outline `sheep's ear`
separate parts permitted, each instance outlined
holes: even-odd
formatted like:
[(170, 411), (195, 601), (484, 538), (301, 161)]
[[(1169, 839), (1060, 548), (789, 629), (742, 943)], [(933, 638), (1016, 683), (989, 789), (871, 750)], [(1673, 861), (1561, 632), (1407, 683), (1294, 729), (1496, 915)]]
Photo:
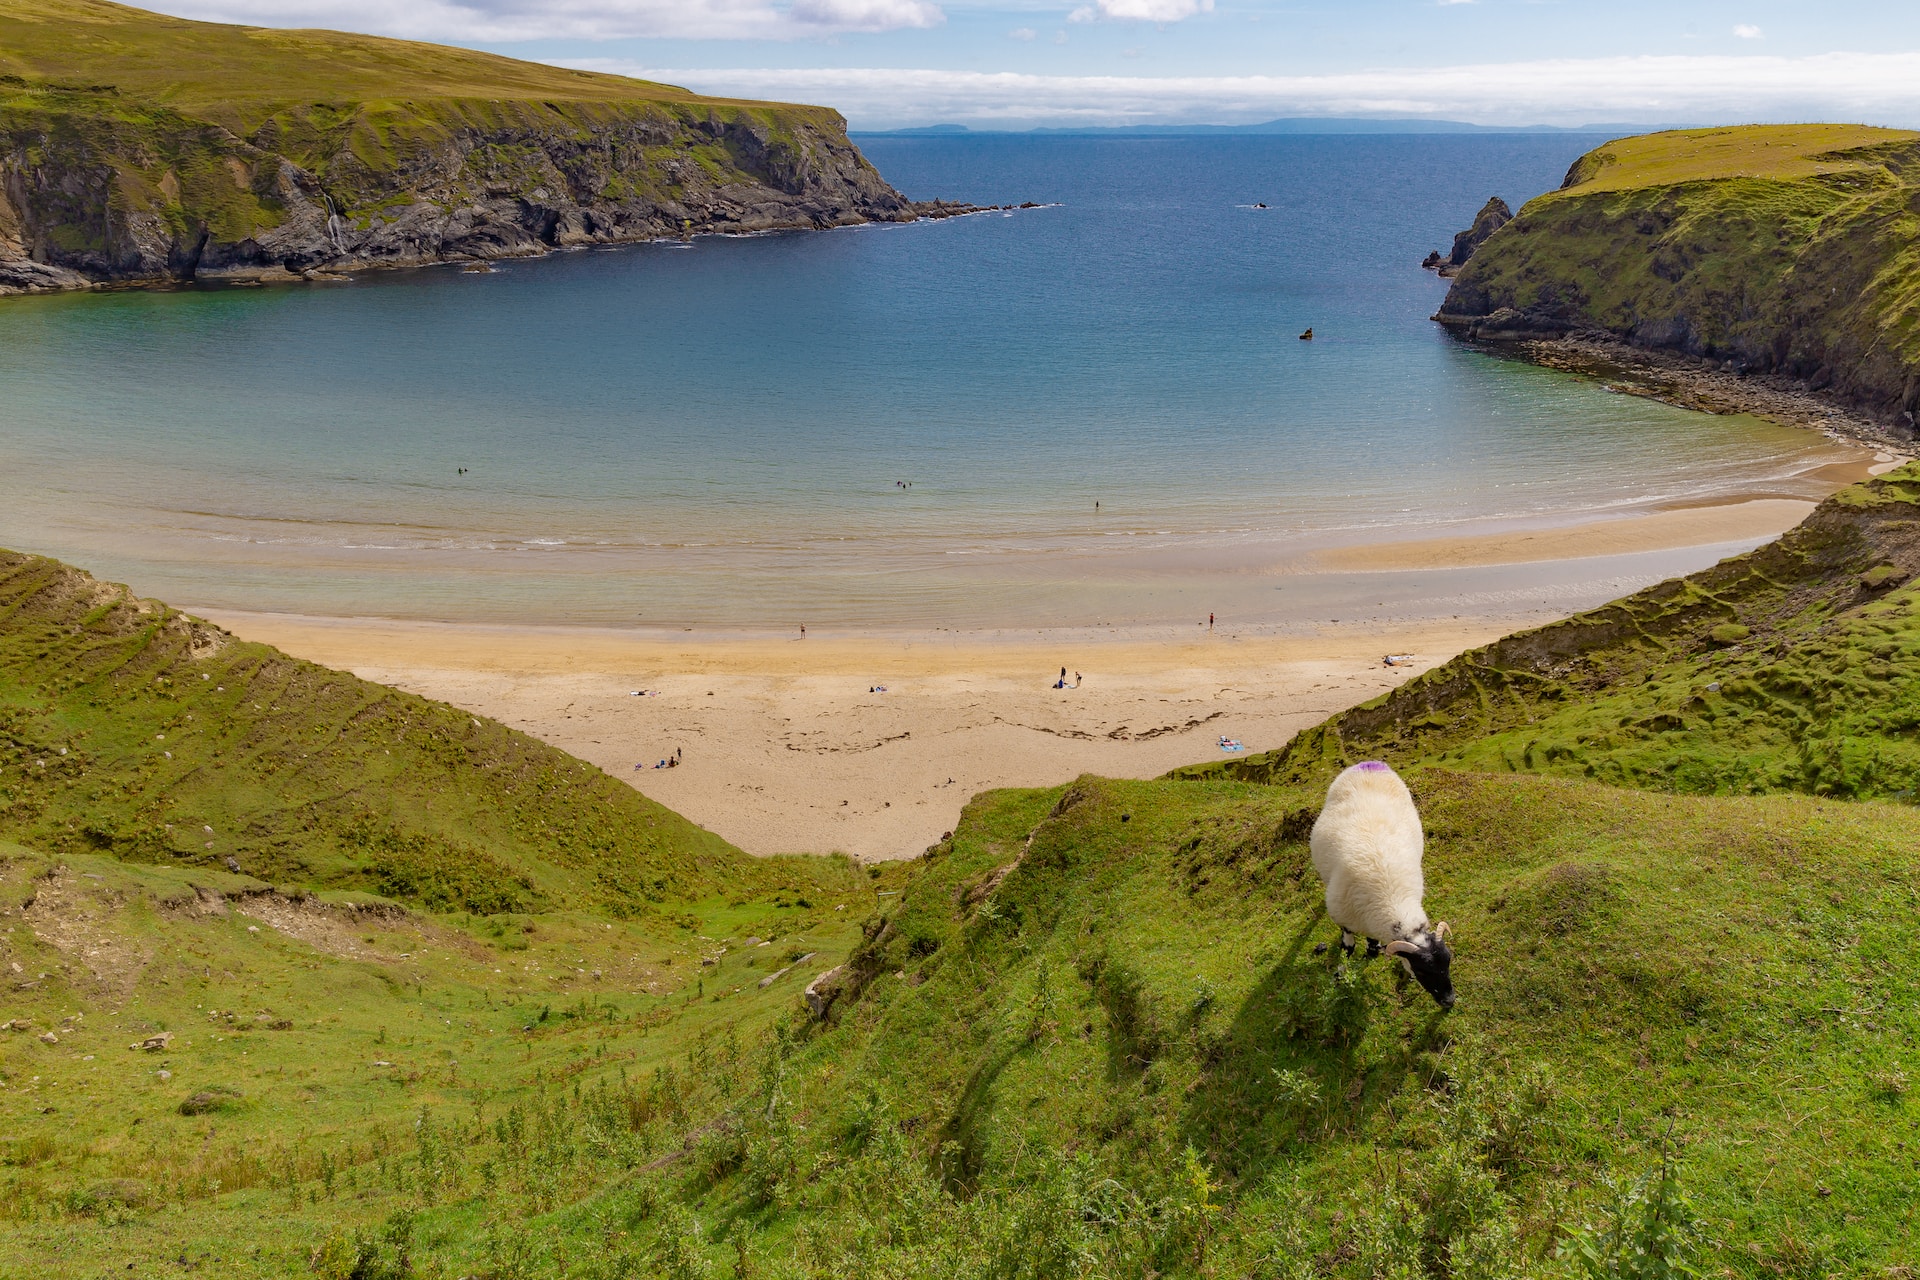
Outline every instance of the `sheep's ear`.
[(1435, 937), (1443, 941), (1447, 938), (1451, 931), (1450, 926), (1447, 922), (1442, 921), (1434, 925), (1431, 931)]
[(1385, 944), (1383, 951), (1391, 955), (1418, 954), (1420, 949), (1411, 943), (1400, 940), (1393, 940)]

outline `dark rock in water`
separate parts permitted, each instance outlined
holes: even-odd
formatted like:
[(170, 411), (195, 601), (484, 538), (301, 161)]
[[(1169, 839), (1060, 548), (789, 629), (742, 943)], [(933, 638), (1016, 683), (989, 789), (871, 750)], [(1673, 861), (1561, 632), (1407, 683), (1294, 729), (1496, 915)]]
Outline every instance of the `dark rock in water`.
[(1514, 215), (1504, 200), (1496, 196), (1489, 199), (1476, 216), (1472, 226), (1456, 235), (1447, 263), (1457, 268), (1465, 264), (1472, 255), (1491, 235), (1513, 219)]
[(1437, 269), (1445, 260), (1439, 250), (1433, 250), (1423, 259), (1421, 266), (1425, 269)]

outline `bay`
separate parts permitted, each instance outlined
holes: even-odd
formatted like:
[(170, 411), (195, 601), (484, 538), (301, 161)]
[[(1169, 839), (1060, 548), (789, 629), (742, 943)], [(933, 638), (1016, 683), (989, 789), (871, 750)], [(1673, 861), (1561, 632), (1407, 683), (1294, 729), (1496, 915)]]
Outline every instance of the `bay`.
[(1550, 187), (1597, 137), (868, 138), (863, 149), (909, 195), (1045, 206), (941, 221), (557, 254), (474, 275), (450, 269), (364, 274), (347, 284), (18, 298), (0, 305), (0, 545), (58, 555), (150, 594), (198, 607), (474, 621), (679, 626), (989, 627), (1157, 623), (1227, 595), (1281, 614), (1254, 594), (1328, 544), (1421, 537), (1510, 520), (1553, 521), (1797, 485), (1832, 453), (1820, 437), (1751, 420), (1689, 413), (1462, 348), (1430, 322), (1446, 284), (1416, 265), (1496, 193), (1516, 205)]

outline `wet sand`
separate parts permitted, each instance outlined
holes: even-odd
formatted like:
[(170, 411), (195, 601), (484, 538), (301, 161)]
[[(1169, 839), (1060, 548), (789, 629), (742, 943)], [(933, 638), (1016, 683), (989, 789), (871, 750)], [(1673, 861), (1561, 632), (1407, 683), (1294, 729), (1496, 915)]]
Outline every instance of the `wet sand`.
[[(1426, 569), (1534, 562), (1653, 551), (1683, 546), (1770, 539), (1804, 519), (1817, 504), (1800, 499), (1762, 498), (1711, 505), (1667, 510), (1574, 526), (1346, 547), (1319, 553), (1318, 562), (1328, 568), (1364, 569)], [(1867, 467), (1861, 466), (1857, 478), (1866, 478)]]

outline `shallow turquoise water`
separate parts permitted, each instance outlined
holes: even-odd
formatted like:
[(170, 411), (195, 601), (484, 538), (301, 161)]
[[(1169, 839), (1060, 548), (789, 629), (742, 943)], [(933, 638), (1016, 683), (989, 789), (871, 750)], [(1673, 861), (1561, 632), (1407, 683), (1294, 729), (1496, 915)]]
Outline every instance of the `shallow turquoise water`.
[(199, 606), (477, 620), (716, 625), (1040, 625), (1184, 617), (1210, 589), (1270, 572), (1325, 541), (1404, 537), (1492, 517), (1546, 516), (1708, 496), (1763, 480), (1783, 490), (1821, 457), (1818, 438), (1745, 420), (1693, 415), (1461, 349), (1429, 322), (1445, 285), (1415, 266), (1496, 191), (1515, 203), (1551, 186), (1593, 138), (1389, 138), (866, 139), (869, 156), (914, 196), (1053, 202), (1056, 207), (930, 223), (566, 254), (471, 276), (448, 270), (366, 275), (347, 285), (22, 299), (0, 304), (0, 544), (58, 555), (153, 594)]

